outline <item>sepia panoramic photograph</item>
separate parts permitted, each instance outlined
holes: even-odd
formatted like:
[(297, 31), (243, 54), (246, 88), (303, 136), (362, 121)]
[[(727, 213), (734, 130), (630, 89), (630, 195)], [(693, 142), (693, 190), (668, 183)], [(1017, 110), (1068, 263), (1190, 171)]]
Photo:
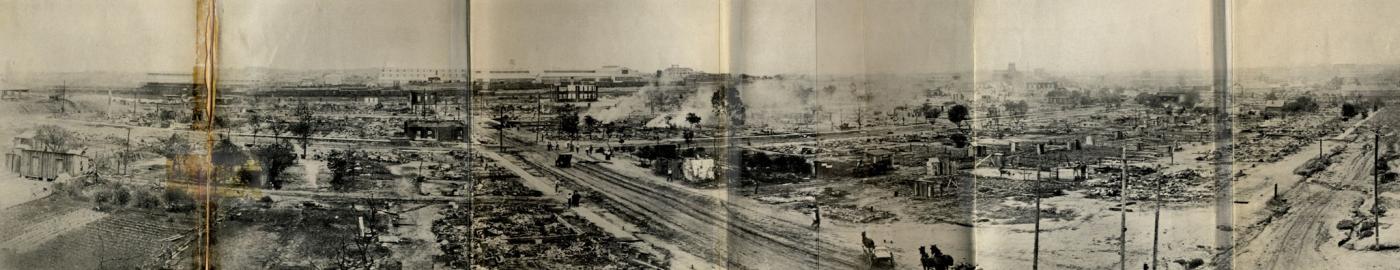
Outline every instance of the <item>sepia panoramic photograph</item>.
[(1115, 0), (589, 0), (263, 0), (0, 0), (0, 215), (0, 269), (1134, 269), (1391, 269), (1400, 262), (1400, 222), (1386, 210), (1400, 203), (1400, 151), (1400, 113), (1387, 106), (1400, 100), (1400, 35), (1388, 18), (1400, 11), (1400, 2), (1368, 0)]

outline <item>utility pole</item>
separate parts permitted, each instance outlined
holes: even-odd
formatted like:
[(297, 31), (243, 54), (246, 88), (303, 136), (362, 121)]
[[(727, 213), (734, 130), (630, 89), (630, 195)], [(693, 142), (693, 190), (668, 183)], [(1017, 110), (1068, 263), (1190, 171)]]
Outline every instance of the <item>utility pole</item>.
[(1041, 210), (1040, 203), (1040, 192), (1041, 172), (1042, 168), (1037, 168), (1036, 180), (1033, 186), (1035, 209), (1034, 241), (1033, 244), (1033, 265), (1032, 269), (1034, 270), (1038, 269), (1039, 247), (1040, 240), (1039, 236), (1040, 232)]
[(1158, 246), (1160, 233), (1159, 229), (1160, 225), (1160, 213), (1162, 205), (1161, 192), (1162, 178), (1158, 178), (1156, 181), (1155, 195), (1156, 203), (1156, 208), (1154, 212), (1153, 242), (1152, 261), (1152, 269), (1157, 269), (1158, 265)]
[(1176, 146), (1176, 144), (1174, 140), (1170, 140), (1169, 143), (1167, 154), (1169, 155), (1170, 159), (1170, 165), (1175, 165), (1174, 158), (1174, 153)]
[(1373, 170), (1373, 208), (1372, 210), (1374, 217), (1375, 244), (1373, 248), (1379, 250), (1380, 228), (1380, 223), (1379, 218), (1381, 214), (1379, 206), (1379, 195), (1381, 191), (1379, 188), (1379, 183), (1380, 173), (1378, 169), (1380, 144), (1379, 143), (1380, 129), (1377, 128), (1374, 135), (1373, 164), (1372, 172)]
[(129, 181), (131, 176), (129, 172), (129, 156), (131, 152), (130, 147), (130, 136), (131, 128), (127, 126), (126, 131), (126, 136), (125, 151), (121, 155), (123, 173), (127, 176)]
[(1121, 184), (1120, 191), (1120, 263), (1120, 270), (1126, 270), (1126, 201), (1127, 183), (1126, 172), (1127, 166), (1126, 145), (1121, 149), (1122, 163), (1120, 169), (1120, 180)]

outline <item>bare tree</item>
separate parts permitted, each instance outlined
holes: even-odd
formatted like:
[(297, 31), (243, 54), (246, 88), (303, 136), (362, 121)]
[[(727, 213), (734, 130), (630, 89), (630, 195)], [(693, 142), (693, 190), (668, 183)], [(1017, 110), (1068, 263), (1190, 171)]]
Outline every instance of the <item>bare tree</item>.
[(263, 130), (263, 122), (265, 122), (264, 116), (260, 113), (256, 111), (250, 111), (247, 121), (247, 125), (250, 127), (252, 134), (254, 138), (254, 144), (256, 144), (259, 132)]
[(35, 144), (45, 151), (50, 152), (66, 151), (75, 134), (70, 131), (54, 125), (42, 125), (37, 128), (33, 137)]
[(316, 131), (316, 123), (314, 123), (314, 112), (305, 101), (299, 102), (293, 111), (295, 116), (297, 117), (297, 122), (291, 124), (288, 131), (295, 135), (296, 135), (302, 149), (302, 157), (306, 156), (309, 145), (310, 138)]
[[(188, 141), (183, 137), (179, 136), (179, 134), (172, 134), (170, 137), (158, 139), (152, 150), (164, 157), (171, 163), (171, 168), (168, 172), (178, 171), (180, 162), (177, 160), (180, 156), (184, 155), (190, 151), (191, 147)], [(166, 178), (169, 178), (169, 173)]]
[[(68, 150), (74, 140), (75, 134), (70, 131), (54, 125), (41, 125), (36, 130), (33, 139), (35, 146), (46, 152), (62, 152)], [(50, 170), (49, 159), (46, 158), (41, 161), (41, 170), (47, 172)]]

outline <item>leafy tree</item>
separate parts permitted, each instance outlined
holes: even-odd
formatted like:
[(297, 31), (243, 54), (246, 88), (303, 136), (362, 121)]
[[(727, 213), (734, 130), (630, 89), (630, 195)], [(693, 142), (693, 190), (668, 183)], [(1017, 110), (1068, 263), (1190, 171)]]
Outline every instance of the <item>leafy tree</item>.
[(583, 118), (584, 130), (588, 133), (594, 133), (598, 129), (599, 121), (591, 115), (585, 115)]
[(1343, 119), (1348, 120), (1355, 116), (1359, 113), (1355, 105), (1348, 102), (1343, 104), (1341, 110), (1342, 115)]
[(957, 148), (963, 148), (969, 145), (969, 138), (965, 135), (961, 133), (955, 133), (949, 137), (953, 144)]
[(559, 118), (560, 129), (562, 133), (568, 134), (572, 137), (576, 137), (579, 132), (579, 118), (577, 114), (571, 111), (572, 112), (563, 112)]
[(969, 119), (969, 112), (967, 107), (961, 104), (957, 104), (952, 106), (949, 110), (947, 117), (948, 117), (948, 120), (952, 122), (960, 128), (962, 127), (961, 122)]
[(227, 137), (223, 137), (217, 142), (212, 151), (211, 157), (211, 161), (215, 167), (215, 171), (227, 171), (232, 168), (236, 168), (246, 164), (248, 157), (244, 154), (243, 149)]
[(1299, 96), (1292, 101), (1288, 102), (1283, 105), (1283, 110), (1290, 112), (1310, 112), (1315, 111), (1319, 106), (1311, 97), (1307, 96)]
[(337, 190), (344, 191), (352, 189), (354, 184), (354, 170), (357, 163), (354, 152), (347, 150), (345, 151), (333, 150), (327, 159), (327, 167), (331, 173), (331, 178), (330, 182), (333, 188)]
[(246, 167), (237, 167), (236, 174), (237, 180), (245, 186), (254, 187), (259, 187), (263, 184), (259, 182), (257, 176), (257, 171), (250, 169)]
[(938, 107), (934, 107), (932, 104), (925, 102), (920, 106), (919, 111), (922, 116), (931, 124), (935, 123), (936, 121), (942, 113), (942, 109)]
[(1163, 105), (1160, 99), (1158, 99), (1156, 95), (1147, 93), (1139, 93), (1135, 98), (1135, 102), (1144, 106), (1151, 108), (1159, 108), (1163, 106)]
[(280, 174), (292, 165), (296, 164), (297, 158), (292, 146), (283, 140), (275, 143), (264, 145), (256, 149), (255, 154), (266, 176), (266, 182), (271, 185), (273, 189), (280, 189), (286, 180), (280, 178)]
[(1008, 113), (1012, 115), (1025, 115), (1028, 111), (1029, 108), (1027, 103), (1024, 101), (1008, 101), (1003, 105)]
[(698, 127), (700, 122), (701, 122), (702, 118), (694, 113), (688, 113), (685, 119), (685, 120), (693, 126)]

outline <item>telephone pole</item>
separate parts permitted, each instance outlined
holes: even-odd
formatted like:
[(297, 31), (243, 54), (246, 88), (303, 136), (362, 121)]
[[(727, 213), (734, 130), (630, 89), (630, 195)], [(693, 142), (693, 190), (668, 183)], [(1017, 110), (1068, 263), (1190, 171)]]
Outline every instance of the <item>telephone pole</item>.
[(1120, 242), (1120, 270), (1126, 270), (1126, 204), (1127, 181), (1126, 174), (1127, 166), (1126, 145), (1121, 150), (1121, 155), (1120, 180), (1121, 184), (1120, 191)]
[(1379, 200), (1379, 195), (1381, 191), (1379, 188), (1380, 172), (1378, 169), (1380, 144), (1379, 143), (1380, 129), (1377, 128), (1374, 135), (1373, 164), (1373, 206), (1372, 210), (1374, 217), (1375, 244), (1373, 248), (1379, 250), (1380, 246), (1379, 242), (1380, 236), (1380, 223), (1379, 219), (1381, 214), (1379, 204), (1381, 203)]
[(1035, 209), (1034, 241), (1033, 244), (1033, 262), (1032, 269), (1034, 270), (1038, 269), (1038, 258), (1040, 238), (1039, 239), (1041, 215), (1040, 200), (1041, 168), (1037, 168), (1036, 180), (1033, 186)]
[(1157, 181), (1155, 190), (1156, 208), (1154, 212), (1153, 242), (1152, 259), (1152, 269), (1157, 269), (1158, 265), (1158, 247), (1160, 232), (1159, 233), (1160, 221), (1160, 212), (1162, 205), (1161, 192), (1162, 178), (1158, 178)]
[(130, 180), (129, 160), (129, 156), (131, 152), (130, 148), (131, 128), (127, 126), (126, 130), (126, 134), (125, 151), (121, 155), (122, 166), (123, 174), (125, 174), (128, 180)]

